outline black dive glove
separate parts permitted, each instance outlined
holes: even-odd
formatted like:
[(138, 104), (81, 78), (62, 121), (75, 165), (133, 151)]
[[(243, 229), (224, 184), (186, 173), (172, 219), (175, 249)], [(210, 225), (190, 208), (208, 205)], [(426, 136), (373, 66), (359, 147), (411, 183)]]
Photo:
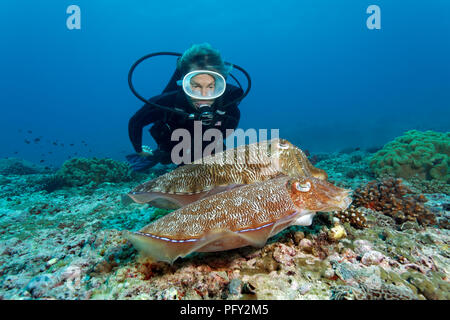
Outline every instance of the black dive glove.
[(133, 170), (139, 172), (144, 171), (154, 166), (158, 163), (168, 164), (167, 159), (168, 158), (170, 163), (170, 155), (168, 156), (168, 152), (164, 151), (158, 149), (153, 151), (151, 155), (147, 156), (143, 156), (136, 154), (131, 154), (126, 156), (127, 161)]

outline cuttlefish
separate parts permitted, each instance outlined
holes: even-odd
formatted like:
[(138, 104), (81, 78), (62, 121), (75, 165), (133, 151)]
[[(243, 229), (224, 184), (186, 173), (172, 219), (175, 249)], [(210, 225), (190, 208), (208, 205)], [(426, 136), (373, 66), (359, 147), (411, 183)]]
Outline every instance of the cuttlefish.
[(339, 188), (328, 182), (314, 177), (289, 178), (287, 175), (274, 179), (243, 186), (220, 193), (187, 205), (164, 216), (136, 232), (128, 232), (128, 237), (133, 244), (140, 252), (157, 260), (172, 263), (179, 257), (183, 257), (192, 252), (209, 252), (227, 250), (250, 245), (257, 247), (263, 247), (267, 239), (292, 225), (299, 225), (306, 226), (311, 225), (313, 217), (317, 211), (345, 210), (351, 202), (350, 190)]
[(217, 154), (205, 157), (194, 162), (180, 167), (159, 177), (146, 182), (134, 188), (128, 195), (137, 203), (147, 203), (160, 208), (175, 209), (204, 198), (240, 186), (268, 180), (284, 175), (292, 177), (312, 176), (326, 181), (327, 175), (324, 170), (314, 167), (309, 161), (303, 151), (284, 139), (273, 139), (266, 141), (240, 146), (236, 148), (226, 150)]

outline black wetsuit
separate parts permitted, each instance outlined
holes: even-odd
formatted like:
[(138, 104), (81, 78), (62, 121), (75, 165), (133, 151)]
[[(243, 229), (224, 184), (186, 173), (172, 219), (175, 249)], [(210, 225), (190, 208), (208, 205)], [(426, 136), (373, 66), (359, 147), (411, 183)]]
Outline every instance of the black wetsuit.
[[(158, 145), (158, 149), (165, 152), (166, 156), (160, 161), (163, 163), (170, 163), (170, 154), (173, 147), (179, 143), (179, 141), (171, 141), (172, 132), (176, 129), (183, 128), (189, 131), (193, 139), (194, 133), (194, 120), (190, 119), (183, 115), (164, 110), (150, 104), (153, 103), (164, 106), (183, 110), (189, 114), (199, 112), (189, 102), (184, 92), (180, 87), (176, 86), (175, 78), (180, 78), (175, 73), (168, 85), (161, 95), (155, 96), (149, 100), (150, 103), (145, 105), (139, 110), (134, 115), (129, 121), (128, 131), (130, 140), (136, 152), (138, 153), (142, 152), (142, 131), (145, 126), (153, 123), (150, 133)], [(224, 138), (226, 137), (226, 129), (236, 129), (240, 118), (240, 112), (238, 108), (238, 102), (221, 108), (226, 104), (243, 95), (243, 90), (233, 85), (227, 84), (226, 90), (222, 96), (216, 99), (212, 106), (214, 110), (219, 110), (219, 113), (215, 112), (214, 121), (208, 126), (202, 124), (202, 130), (203, 134), (208, 128), (215, 128), (221, 131)], [(202, 150), (211, 142), (203, 142)], [(215, 125), (218, 121), (221, 125)], [(192, 155), (191, 161), (195, 160)]]

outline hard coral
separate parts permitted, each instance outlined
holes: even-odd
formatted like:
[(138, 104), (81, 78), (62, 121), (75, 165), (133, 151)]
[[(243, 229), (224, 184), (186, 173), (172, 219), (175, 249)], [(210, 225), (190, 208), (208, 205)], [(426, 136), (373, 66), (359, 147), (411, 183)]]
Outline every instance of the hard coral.
[(95, 184), (99, 184), (105, 182), (114, 182), (131, 181), (131, 172), (127, 164), (110, 159), (98, 159), (94, 157), (90, 159), (82, 158), (74, 158), (64, 162), (62, 168), (58, 170), (57, 174), (64, 178), (68, 185), (73, 186), (79, 186), (86, 185), (92, 182)]
[(429, 131), (421, 132), (416, 130), (412, 130), (407, 132), (402, 136), (386, 144), (383, 149), (378, 151), (373, 157), (370, 164), (372, 168), (377, 176), (388, 175), (408, 179), (417, 176), (422, 179), (429, 180), (440, 180), (450, 184), (450, 173), (448, 169), (450, 161), (450, 132), (444, 133)]
[(39, 181), (41, 188), (49, 193), (61, 189), (65, 186), (67, 185), (67, 183), (64, 177), (60, 175), (55, 174), (55, 175), (48, 176), (43, 178)]
[[(381, 181), (373, 180), (363, 187), (355, 190), (354, 200), (353, 204), (358, 207), (365, 207), (377, 211), (394, 218), (397, 224), (401, 224), (407, 221), (416, 221), (421, 225), (434, 225), (436, 222), (434, 213), (422, 204), (429, 200), (422, 194), (414, 194), (409, 188), (402, 184), (402, 179), (389, 178)], [(405, 195), (412, 194), (409, 196)]]
[(368, 227), (366, 219), (364, 214), (362, 210), (353, 204), (352, 204), (345, 210), (336, 212), (334, 215), (343, 223), (348, 223), (354, 227), (358, 229), (362, 229)]
[(420, 192), (427, 193), (442, 193), (448, 195), (450, 195), (450, 184), (443, 182), (445, 181), (435, 180), (425, 180), (421, 179), (416, 176), (409, 179), (408, 180), (409, 184), (415, 189), (416, 189)]
[(411, 290), (405, 287), (400, 287), (388, 284), (383, 284), (377, 288), (367, 286), (363, 284), (359, 284), (358, 288), (344, 285), (333, 287), (331, 299), (334, 300), (417, 300), (418, 298)]

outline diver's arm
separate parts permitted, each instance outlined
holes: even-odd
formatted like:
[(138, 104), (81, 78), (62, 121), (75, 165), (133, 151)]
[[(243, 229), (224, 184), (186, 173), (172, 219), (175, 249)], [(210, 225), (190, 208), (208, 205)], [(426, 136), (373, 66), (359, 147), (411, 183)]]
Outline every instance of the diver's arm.
[(131, 117), (128, 124), (128, 129), (129, 137), (135, 151), (139, 154), (143, 152), (142, 147), (142, 129), (146, 126), (158, 120), (162, 117), (162, 112), (150, 104), (146, 104)]
[(227, 134), (226, 129), (236, 129), (239, 123), (240, 117), (240, 111), (236, 104), (233, 104), (227, 108), (227, 111), (225, 115), (220, 117), (218, 121), (220, 124), (220, 128), (218, 128), (222, 133), (223, 137), (226, 138)]

